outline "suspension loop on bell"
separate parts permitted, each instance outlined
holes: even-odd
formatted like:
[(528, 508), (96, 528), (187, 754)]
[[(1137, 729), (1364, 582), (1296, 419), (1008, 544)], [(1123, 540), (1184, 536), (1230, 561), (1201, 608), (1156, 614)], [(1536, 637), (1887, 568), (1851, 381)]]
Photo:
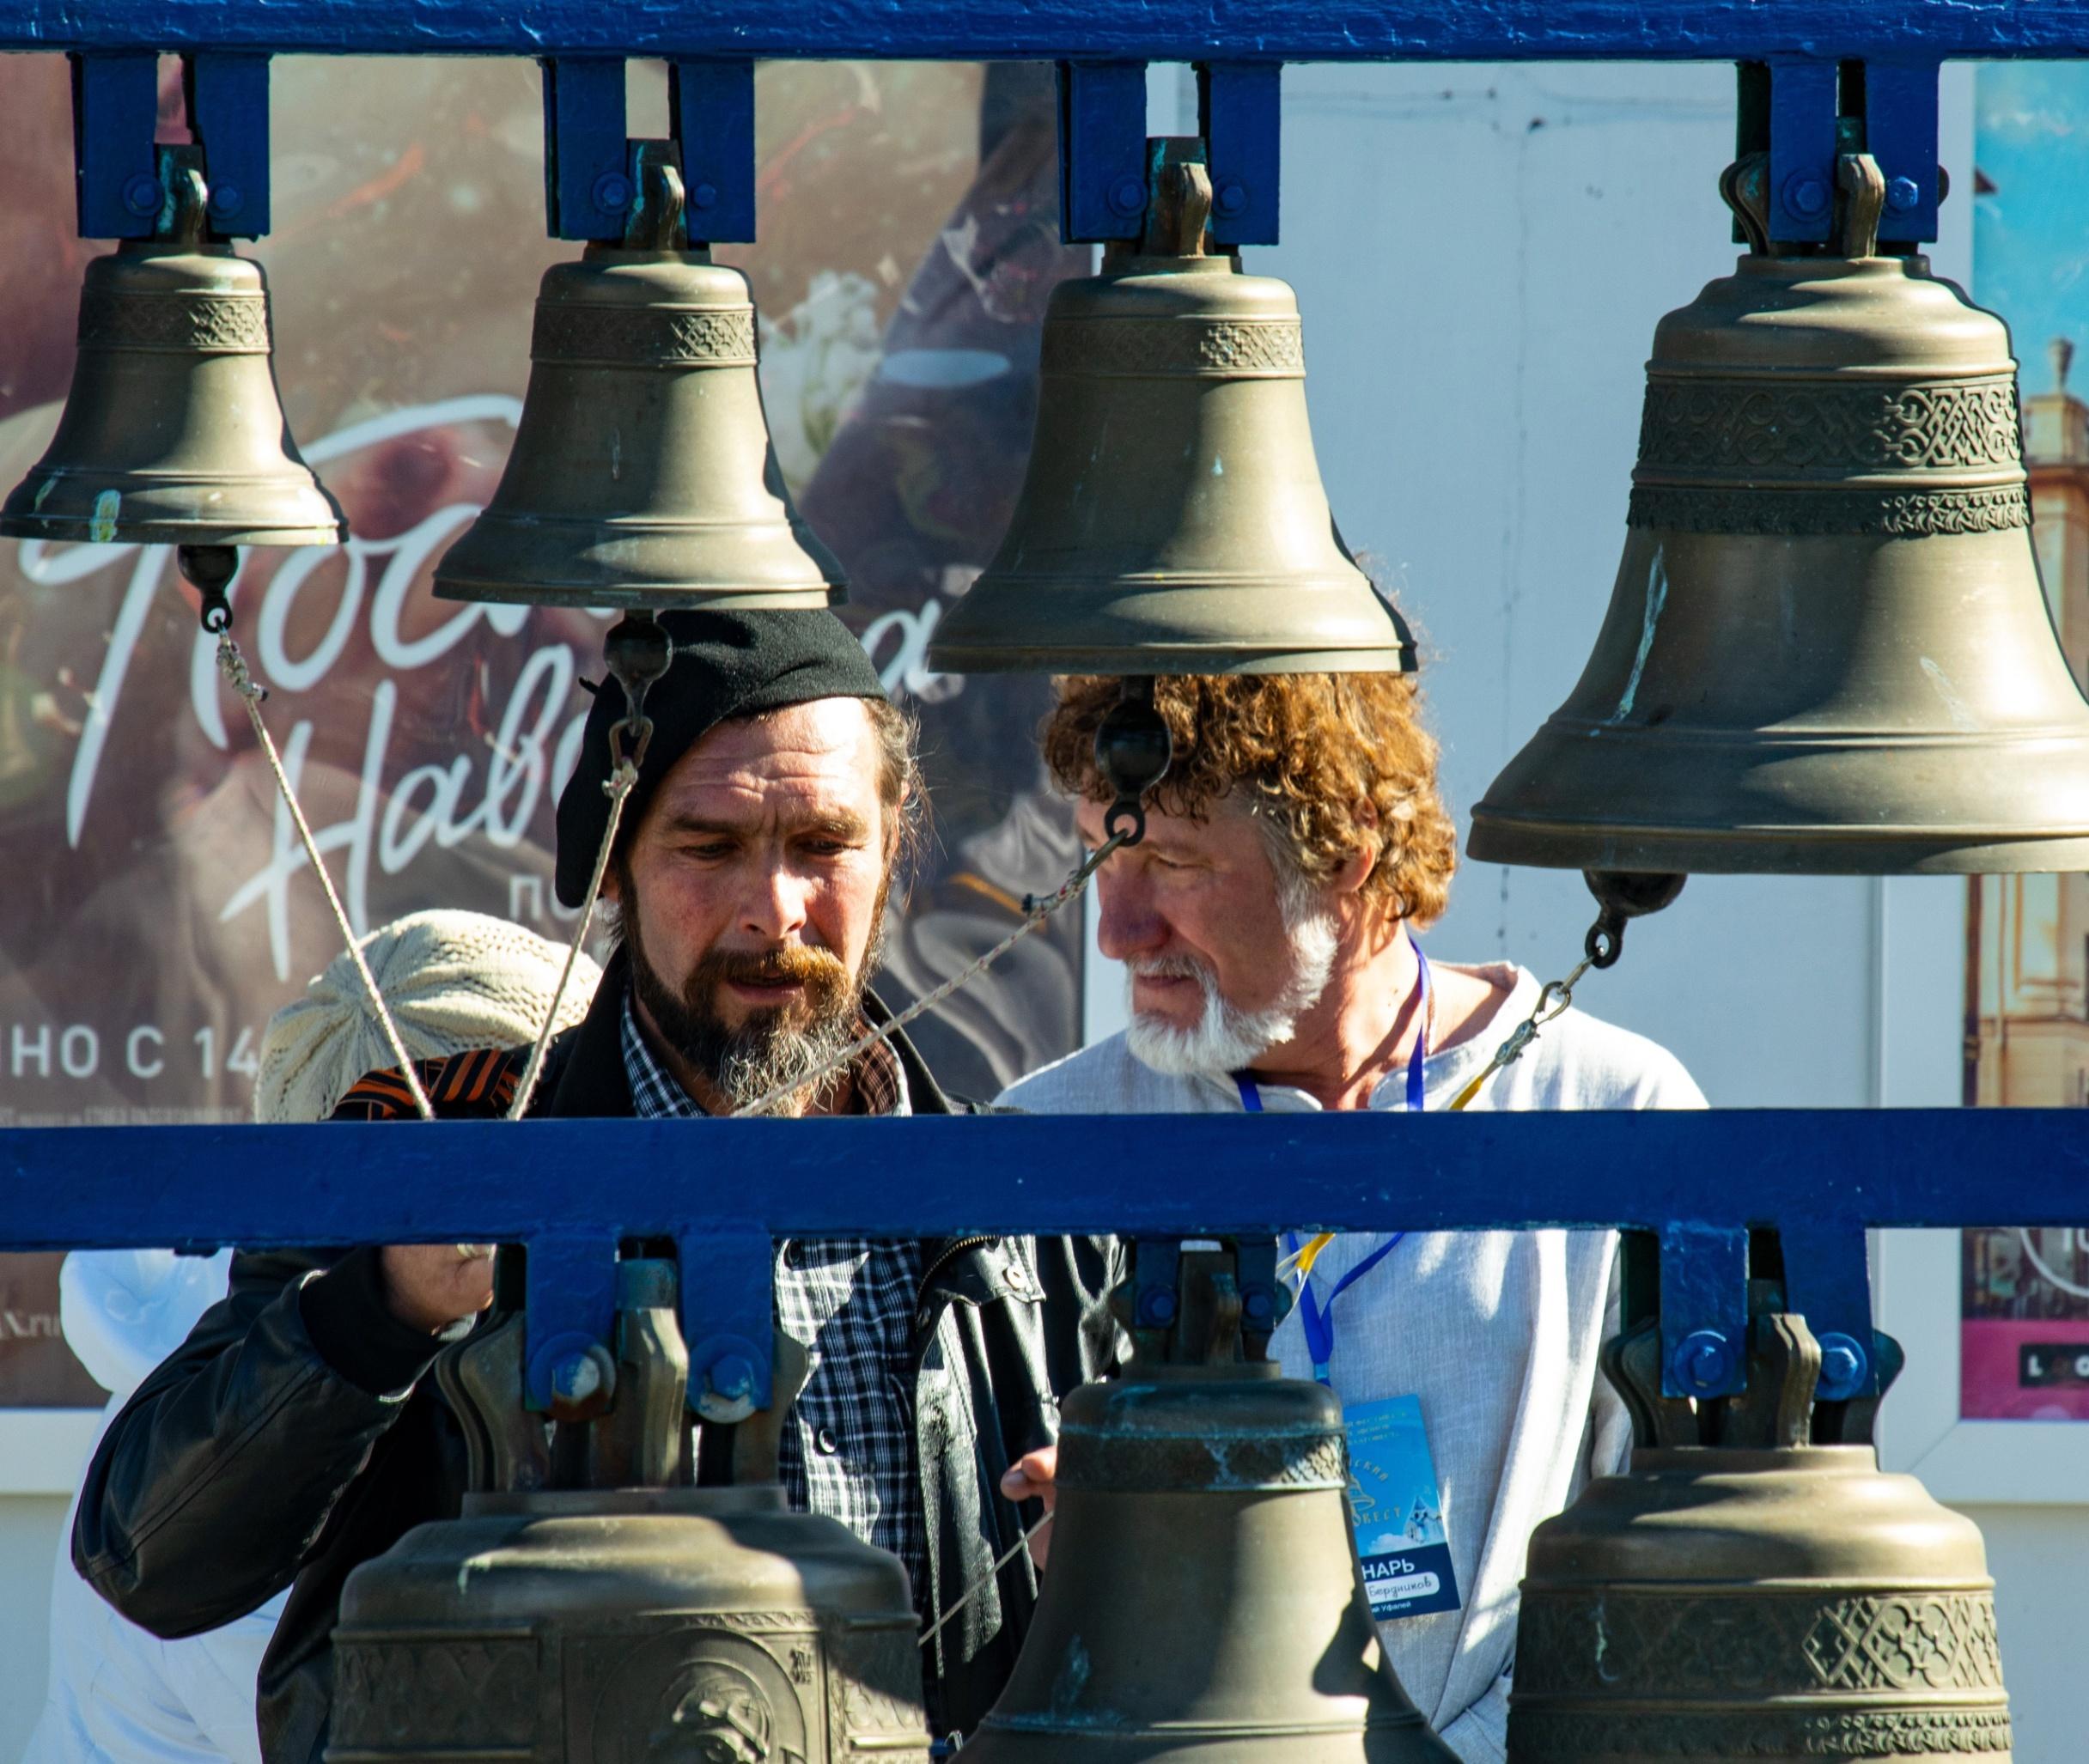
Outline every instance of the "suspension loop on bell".
[(213, 636), (220, 636), (228, 630), (233, 619), (228, 590), (240, 566), (237, 548), (228, 545), (184, 545), (177, 548), (177, 565), (183, 577), (198, 589), (202, 598), (200, 618), (203, 630)]
[(1137, 845), (1145, 835), (1146, 821), (1142, 799), (1163, 780), (1174, 757), (1172, 733), (1154, 703), (1153, 677), (1129, 677), (1122, 682), (1119, 700), (1105, 716), (1095, 734), (1094, 754), (1099, 774), (1115, 797), (1105, 817), (1105, 834), (1122, 846)]
[(668, 142), (643, 142), (636, 146), (634, 183), (638, 193), (627, 222), (624, 243), (626, 249), (667, 251), (685, 250), (689, 242), (685, 226), (686, 202), (681, 173), (674, 160), (674, 143)]
[(644, 702), (651, 685), (663, 676), (673, 661), (673, 640), (650, 611), (629, 611), (604, 637), (604, 665), (624, 692), (627, 714), (608, 731), (612, 759), (617, 768), (642, 766), (654, 727), (644, 712)]

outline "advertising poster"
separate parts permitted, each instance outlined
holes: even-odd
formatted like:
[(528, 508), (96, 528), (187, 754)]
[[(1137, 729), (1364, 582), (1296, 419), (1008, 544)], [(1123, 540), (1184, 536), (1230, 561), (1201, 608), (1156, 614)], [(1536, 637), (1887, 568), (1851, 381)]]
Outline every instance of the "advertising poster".
[[(357, 931), (438, 904), (502, 915), (562, 940), (573, 928), (551, 891), (553, 800), (574, 767), (606, 614), (436, 601), (432, 569), (498, 482), (521, 405), (538, 277), (581, 248), (545, 236), (540, 76), (521, 60), (277, 58), (272, 66), (273, 232), (249, 250), (271, 277), (277, 375), (290, 429), (350, 518), (346, 547), (247, 552), (233, 589), (236, 637), (269, 698), (264, 711)], [(897, 1007), (939, 982), (1019, 924), (1021, 896), (1059, 883), (1075, 857), (1070, 817), (1047, 796), (1032, 738), (1046, 687), (1034, 678), (939, 678), (924, 657), (939, 611), (978, 574), (1007, 520), (1029, 447), (1041, 313), (1052, 283), (1088, 262), (1058, 242), (1053, 90), (1047, 67), (805, 63), (764, 66), (758, 76), (759, 243), (719, 249), (750, 275), (760, 317), (761, 380), (777, 458), (801, 506), (855, 581), (850, 617), (895, 696), (921, 716), (935, 830), (879, 988)], [(264, 1024), (339, 951), (338, 936), (244, 717), (222, 684), (168, 547), (0, 542), (0, 1124), (214, 1121), (247, 1116)], [(81, 270), (100, 246), (76, 237), (67, 64), (49, 55), (0, 59), (0, 478), (16, 483), (50, 441), (69, 382)], [(1027, 940), (1007, 964), (922, 1025), (917, 1039), (947, 1086), (976, 1098), (1075, 1043), (1081, 938), (1077, 915)], [(100, 1402), (58, 1337), (55, 1257), (0, 1256), (0, 1408)], [(631, 132), (666, 132), (665, 68), (633, 66)], [(163, 64), (161, 139), (184, 140), (176, 64)]]
[[(2089, 77), (2079, 64), (2022, 63), (1987, 65), (1979, 70), (1975, 222), (1976, 297), (2009, 322), (2018, 355), (2037, 562), (2056, 630), (2077, 680), (2089, 680)], [(2080, 1108), (2089, 1104), (2089, 876), (2073, 874), (1978, 878), (1968, 882), (1964, 1100), (1968, 1104)], [(1989, 1229), (1964, 1234), (1960, 1414), (1966, 1420), (2089, 1420), (2089, 1201), (2080, 1226), (2042, 1230)]]

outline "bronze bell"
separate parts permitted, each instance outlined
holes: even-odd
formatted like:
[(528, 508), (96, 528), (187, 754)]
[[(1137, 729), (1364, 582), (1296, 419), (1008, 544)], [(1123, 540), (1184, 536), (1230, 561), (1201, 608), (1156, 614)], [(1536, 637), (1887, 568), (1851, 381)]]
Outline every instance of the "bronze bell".
[(1360, 571), (1335, 527), (1318, 470), (1307, 419), (1300, 325), (1293, 290), (1281, 280), (1242, 274), (1237, 257), (1204, 253), (1211, 186), (1203, 165), (1171, 156), (1197, 143), (1160, 143), (1155, 203), (1143, 243), (1107, 257), (1101, 275), (1063, 282), (1052, 293), (1044, 328), (1038, 406), (1027, 474), (1010, 526), (991, 564), (936, 627), (929, 664), (948, 672), (1014, 670), (1135, 674), (1412, 669), (1412, 636)]
[[(1064, 1399), (1051, 1569), (1008, 1686), (964, 1751), (977, 1764), (1137, 1764), (1158, 1759), (1246, 1764), (1452, 1764), (1453, 1757), (1404, 1694), (1381, 1651), (1350, 1537), (1347, 1460), (1339, 1402), (1319, 1384), (1287, 1379), (1262, 1355), (1287, 1293), (1275, 1278), (1275, 1247), (1239, 1252), (1242, 1268), (1260, 1255), (1259, 1277), (1240, 1278), (1230, 1251), (1183, 1254), (1178, 1320), (1172, 1328), (1136, 1328), (1139, 1359), (1118, 1381), (1081, 1387)], [(1118, 1298), (1120, 1317), (1151, 1317), (1150, 1262), (1160, 1246), (1141, 1243), (1138, 1275)], [(1261, 1312), (1244, 1328), (1244, 1294)]]
[(1845, 155), (1840, 253), (1777, 255), (1763, 241), (1761, 157), (1730, 168), (1721, 186), (1756, 248), (1658, 327), (1622, 564), (1594, 651), (1568, 699), (1495, 781), (1474, 810), (1470, 855), (1483, 861), (1608, 870), (1816, 873), (1992, 872), (2089, 868), (2089, 709), (2058, 646), (2034, 557), (2007, 329), (1915, 257), (1875, 254), (1883, 183), (1869, 156)]
[(552, 265), (544, 275), (536, 306), (530, 375), (515, 439), (494, 498), (439, 563), (434, 592), (449, 599), (654, 610), (726, 601), (742, 608), (822, 608), (846, 598), (843, 570), (793, 507), (771, 445), (758, 380), (756, 317), (746, 278), (685, 240), (680, 177), (672, 164), (653, 157), (641, 162), (644, 204), (621, 245), (590, 244), (579, 261)]
[[(1605, 1366), (1635, 1411), (1636, 1445), (1626, 1475), (1594, 1480), (1570, 1507), (1532, 1534), (1523, 1589), (1508, 1723), (1508, 1764), (1759, 1764), (1773, 1760), (1863, 1759), (1879, 1764), (1940, 1764), (1974, 1756), (2007, 1764), (2012, 1736), (1997, 1649), (1992, 1589), (1976, 1526), (1934, 1502), (1914, 1477), (1880, 1473), (1869, 1437), (1875, 1402), (1815, 1404), (1821, 1351), (1800, 1318), (1768, 1309), (1753, 1318), (1747, 1394), (1705, 1405), (1660, 1397), (1659, 1326), (1650, 1325), (1606, 1349)], [(1879, 1359), (1897, 1371), (1898, 1347), (1878, 1335)]]
[(59, 425), (43, 458), (0, 507), (0, 536), (54, 541), (130, 542), (199, 546), (334, 544), (347, 537), (341, 510), (299, 456), (286, 424), (273, 370), (269, 294), (261, 266), (204, 236), (207, 192), (192, 149), (161, 149), (173, 221), (161, 235), (122, 242), (113, 253), (92, 260), (84, 274), (75, 369)]
[(326, 1755), (330, 1764), (454, 1764), (461, 1756), (536, 1764), (837, 1764), (865, 1756), (928, 1764), (919, 1645), (904, 1568), (832, 1519), (789, 1512), (774, 1475), (777, 1428), (806, 1371), (801, 1351), (779, 1370), (775, 1406), (733, 1431), (734, 1486), (689, 1487), (685, 1353), (675, 1319), (672, 1263), (624, 1262), (618, 1362), (601, 1374), (607, 1414), (545, 1426), (522, 1408), (521, 1319), (478, 1334), (438, 1364), (441, 1388), (465, 1425), (476, 1486), (459, 1518), (420, 1525), (347, 1579), (334, 1638), (334, 1700)]

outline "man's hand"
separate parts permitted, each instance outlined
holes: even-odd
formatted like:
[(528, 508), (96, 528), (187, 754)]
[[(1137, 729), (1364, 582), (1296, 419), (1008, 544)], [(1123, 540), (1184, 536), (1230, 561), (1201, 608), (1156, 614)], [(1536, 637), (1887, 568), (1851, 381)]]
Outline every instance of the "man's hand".
[(492, 1298), (493, 1245), (419, 1244), (387, 1246), (381, 1250), (381, 1267), (388, 1307), (393, 1316), (411, 1328), (435, 1334), (489, 1307)]
[[(1057, 1447), (1053, 1445), (1028, 1452), (1002, 1476), (1000, 1486), (1002, 1493), (1013, 1502), (1040, 1499), (1048, 1517), (1056, 1511)], [(1033, 1562), (1039, 1570), (1045, 1568), (1051, 1542), (1051, 1530), (1041, 1522), (1030, 1538), (1029, 1548)]]

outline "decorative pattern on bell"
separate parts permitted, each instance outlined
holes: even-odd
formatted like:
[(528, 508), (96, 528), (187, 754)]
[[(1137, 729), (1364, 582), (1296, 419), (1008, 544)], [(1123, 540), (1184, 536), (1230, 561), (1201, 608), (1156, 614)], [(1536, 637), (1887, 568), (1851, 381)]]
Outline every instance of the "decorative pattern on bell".
[[(1846, 155), (1843, 255), (1775, 255), (1760, 246), (1657, 330), (1623, 561), (1594, 651), (1570, 696), (1495, 782), (1474, 811), (1470, 855), (1483, 861), (1608, 870), (1825, 873), (1992, 872), (2089, 868), (2089, 709), (2056, 639), (2031, 544), (2013, 362), (2006, 326), (1915, 258), (1873, 255), (1881, 180), (1869, 158)], [(1759, 240), (1760, 166), (1744, 161), (1721, 186)]]
[[(1533, 1533), (1523, 1588), (1508, 1727), (1508, 1764), (1660, 1764), (1852, 1758), (1930, 1764), (1975, 1756), (2007, 1764), (2012, 1737), (1984, 1553), (1976, 1525), (1934, 1502), (1912, 1476), (1880, 1473), (1868, 1439), (1818, 1443), (1823, 1413), (1812, 1405), (1820, 1350), (1797, 1317), (1757, 1316), (1747, 1397), (1700, 1408), (1730, 1410), (1722, 1426), (1681, 1401), (1660, 1399), (1658, 1329), (1631, 1406), (1665, 1412), (1622, 1475), (1593, 1481), (1572, 1506)], [(1678, 1443), (1711, 1424), (1721, 1444)]]
[[(1099, 276), (1063, 282), (1052, 293), (1044, 328), (1038, 409), (1027, 474), (1010, 526), (991, 564), (937, 626), (929, 662), (946, 672), (1011, 670), (1137, 674), (1412, 669), (1412, 638), (1355, 563), (1333, 523), (1314, 456), (1305, 398), (1301, 326), (1292, 289), (1276, 279), (1242, 274), (1237, 259), (1203, 254), (1211, 191), (1202, 164), (1168, 159), (1157, 169), (1155, 211), (1138, 252), (1112, 254)], [(1154, 143), (1161, 157), (1183, 143)]]
[[(1248, 1764), (1451, 1764), (1453, 1756), (1410, 1702), (1384, 1658), (1350, 1540), (1346, 1445), (1337, 1399), (1318, 1384), (1285, 1379), (1275, 1362), (1233, 1359), (1237, 1333), (1259, 1353), (1281, 1311), (1272, 1245), (1262, 1282), (1236, 1281), (1221, 1253), (1184, 1254), (1179, 1327), (1137, 1330), (1138, 1361), (1116, 1382), (1081, 1387), (1064, 1400), (1051, 1568), (1009, 1684), (964, 1751), (972, 1764), (1138, 1764), (1160, 1759)], [(1260, 1334), (1241, 1329), (1242, 1287), (1262, 1296)], [(1132, 1292), (1119, 1291), (1120, 1317), (1142, 1313)], [(1141, 1244), (1139, 1286), (1154, 1249)]]
[(653, 610), (722, 602), (747, 608), (825, 607), (846, 598), (842, 569), (795, 510), (773, 449), (757, 379), (757, 321), (746, 277), (685, 242), (679, 173), (655, 159), (642, 166), (647, 206), (621, 246), (589, 245), (580, 259), (546, 271), (536, 307), (530, 378), (513, 447), (493, 499), (438, 564), (434, 590), (440, 598)]
[(269, 295), (261, 266), (205, 238), (206, 191), (192, 149), (161, 149), (174, 222), (162, 236), (122, 242), (113, 253), (94, 259), (84, 272), (75, 370), (58, 429), (42, 459), (0, 508), (0, 535), (18, 538), (198, 545), (335, 544), (347, 537), (341, 510), (296, 453), (284, 418), (273, 370)]
[[(543, 1420), (522, 1409), (522, 1318), (478, 1333), (437, 1363), (438, 1380), (466, 1434), (478, 1492), (466, 1495), (461, 1518), (421, 1525), (347, 1578), (334, 1637), (334, 1690), (326, 1764), (454, 1764), (463, 1756), (528, 1764), (848, 1764), (864, 1758), (929, 1764), (917, 1625), (903, 1566), (831, 1519), (789, 1511), (774, 1476), (777, 1429), (806, 1372), (802, 1350), (782, 1341), (773, 1408), (729, 1432), (736, 1487), (686, 1487), (686, 1354), (677, 1322), (673, 1264), (635, 1259), (619, 1265), (618, 1353), (592, 1395), (561, 1417), (572, 1451), (555, 1464)], [(555, 1489), (562, 1470), (596, 1486)]]

